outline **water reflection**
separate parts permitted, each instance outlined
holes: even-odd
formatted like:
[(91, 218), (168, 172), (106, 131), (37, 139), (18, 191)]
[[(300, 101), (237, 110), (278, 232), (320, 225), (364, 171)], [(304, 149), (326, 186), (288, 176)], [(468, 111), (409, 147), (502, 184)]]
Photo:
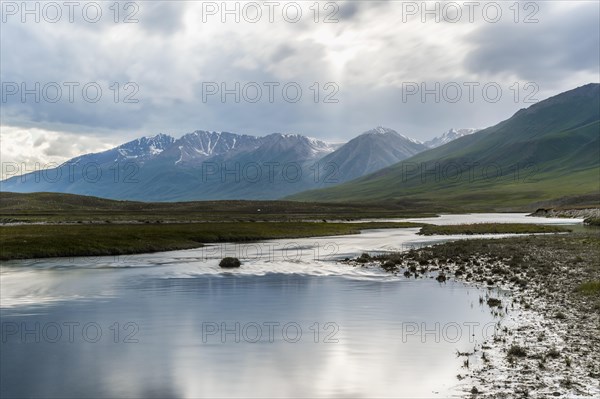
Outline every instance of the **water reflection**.
[[(392, 282), (351, 280), (338, 277), (303, 276), (290, 274), (272, 274), (264, 276), (205, 276), (192, 279), (147, 279), (120, 286), (116, 297), (95, 301), (67, 301), (47, 305), (34, 316), (24, 316), (15, 309), (3, 311), (3, 323), (16, 324), (30, 331), (24, 340), (20, 333), (2, 336), (2, 396), (57, 397), (166, 397), (265, 397), (282, 396), (305, 397), (429, 397), (456, 384), (455, 372), (461, 364), (454, 354), (456, 349), (465, 351), (473, 348), (474, 340), (467, 332), (464, 322), (477, 322), (481, 327), (493, 320), (488, 310), (477, 305), (480, 292), (452, 283), (442, 286), (433, 280)], [(55, 344), (53, 331), (41, 332), (50, 322), (62, 326), (63, 337)], [(74, 342), (69, 342), (65, 323), (79, 323), (74, 329)], [(448, 322), (462, 327), (460, 339), (456, 339), (456, 330), (443, 331)], [(97, 324), (84, 337), (81, 330), (89, 323)], [(36, 343), (35, 322), (41, 325)], [(123, 328), (128, 323), (135, 324), (136, 328)], [(424, 331), (412, 331), (415, 325)], [(100, 328), (102, 337), (96, 340)]]
[[(0, 356), (0, 397), (411, 397), (445, 397), (458, 382), (456, 376), (462, 361), (455, 356), (456, 350), (467, 351), (494, 331), (494, 321), (487, 306), (479, 306), (479, 297), (486, 294), (458, 283), (438, 284), (434, 279), (412, 280), (388, 275), (377, 268), (358, 268), (334, 260), (367, 252), (399, 251), (422, 245), (474, 236), (420, 237), (417, 229), (370, 230), (359, 235), (270, 241), (250, 244), (222, 244), (191, 250), (116, 257), (53, 259), (5, 262), (0, 269), (0, 302), (2, 338)], [(500, 221), (549, 222), (542, 218), (527, 218), (523, 215), (463, 216), (462, 222)], [(242, 257), (243, 268), (225, 272), (217, 266), (222, 256)], [(452, 222), (457, 217), (449, 216), (441, 221)], [(297, 340), (294, 331), (302, 330)]]

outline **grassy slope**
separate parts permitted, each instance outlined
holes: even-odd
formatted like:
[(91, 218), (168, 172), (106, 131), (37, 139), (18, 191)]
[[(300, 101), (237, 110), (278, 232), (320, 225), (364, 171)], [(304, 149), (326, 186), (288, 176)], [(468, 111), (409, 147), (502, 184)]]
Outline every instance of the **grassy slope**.
[[(600, 192), (600, 85), (594, 85), (581, 88), (559, 95), (516, 113), (512, 118), (475, 134), (461, 138), (441, 147), (421, 153), (407, 160), (370, 175), (333, 188), (310, 191), (290, 197), (295, 200), (310, 200), (316, 198), (325, 201), (379, 201), (401, 199), (407, 200), (434, 197), (450, 206), (460, 209), (501, 209), (510, 206), (524, 207), (533, 202), (573, 195)], [(462, 173), (456, 182), (440, 173), (436, 176), (427, 174), (424, 181), (417, 169), (422, 164), (429, 170), (433, 169), (438, 162), (441, 170), (447, 170), (452, 177), (456, 169), (450, 165), (460, 165)], [(483, 167), (489, 167), (489, 175), (494, 176), (495, 167), (501, 167), (502, 176), (498, 178), (484, 178)], [(470, 170), (467, 165), (480, 164)], [(517, 164), (520, 171), (519, 176), (515, 174)], [(474, 170), (474, 178), (469, 174)]]

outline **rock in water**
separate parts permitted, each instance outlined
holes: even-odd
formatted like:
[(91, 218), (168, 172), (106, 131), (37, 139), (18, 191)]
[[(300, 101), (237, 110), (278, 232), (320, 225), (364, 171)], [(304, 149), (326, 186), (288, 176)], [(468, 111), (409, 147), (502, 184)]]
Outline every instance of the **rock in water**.
[(241, 266), (241, 262), (238, 258), (230, 257), (225, 257), (220, 261), (219, 266), (223, 268), (236, 268)]

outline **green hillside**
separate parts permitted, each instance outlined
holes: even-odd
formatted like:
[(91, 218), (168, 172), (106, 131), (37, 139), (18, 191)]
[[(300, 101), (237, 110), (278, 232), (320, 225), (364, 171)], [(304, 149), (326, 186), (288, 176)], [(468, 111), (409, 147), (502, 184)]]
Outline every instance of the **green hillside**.
[(527, 208), (528, 204), (559, 198), (600, 192), (600, 84), (589, 84), (550, 98), (518, 112), (509, 119), (489, 128), (420, 154), (375, 173), (333, 188), (309, 191), (289, 197), (294, 200), (347, 201), (431, 200), (458, 209), (481, 210)]

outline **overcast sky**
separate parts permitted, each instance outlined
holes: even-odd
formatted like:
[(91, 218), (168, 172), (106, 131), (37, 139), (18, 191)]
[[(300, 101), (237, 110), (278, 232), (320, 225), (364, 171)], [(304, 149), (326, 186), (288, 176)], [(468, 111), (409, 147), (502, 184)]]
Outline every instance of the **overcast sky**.
[(2, 162), (60, 162), (83, 153), (102, 150), (141, 136), (167, 133), (177, 137), (194, 130), (212, 130), (261, 135), (277, 132), (299, 133), (332, 141), (345, 141), (379, 124), (424, 141), (452, 128), (491, 126), (534, 102), (587, 83), (599, 81), (600, 3), (595, 1), (482, 2), (426, 2), (376, 1), (312, 2), (228, 2), (229, 15), (225, 13), (221, 2), (123, 2), (116, 8), (113, 2), (83, 2), (71, 9), (59, 3), (28, 2), (30, 13), (22, 9), (23, 2), (2, 1), (0, 76), (2, 82), (1, 141)]

